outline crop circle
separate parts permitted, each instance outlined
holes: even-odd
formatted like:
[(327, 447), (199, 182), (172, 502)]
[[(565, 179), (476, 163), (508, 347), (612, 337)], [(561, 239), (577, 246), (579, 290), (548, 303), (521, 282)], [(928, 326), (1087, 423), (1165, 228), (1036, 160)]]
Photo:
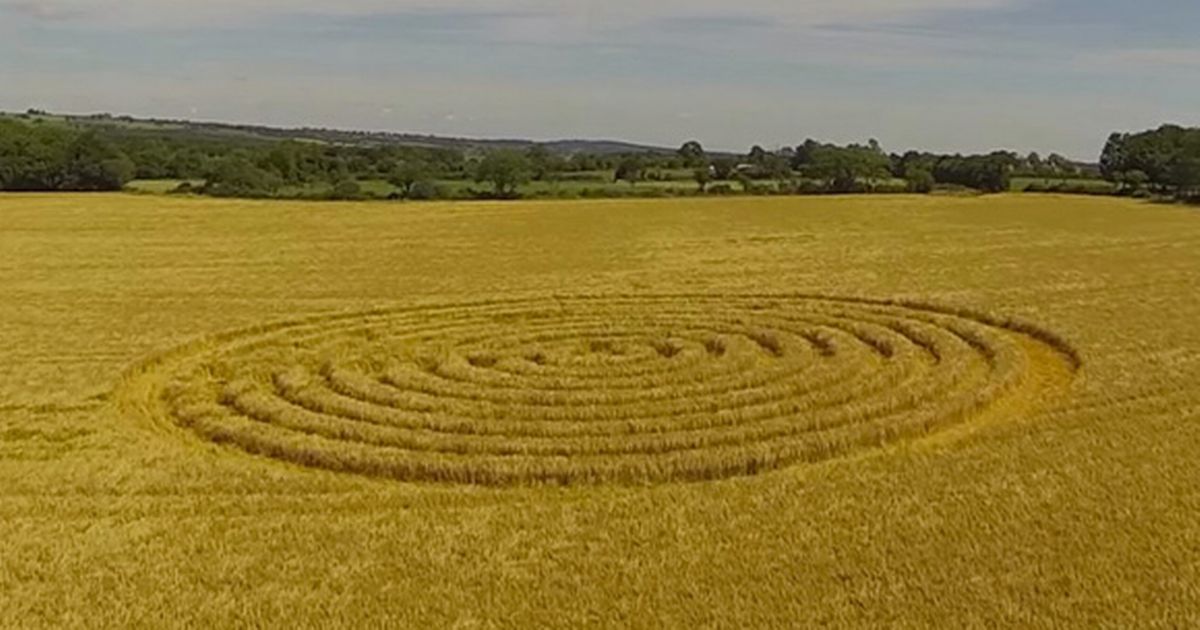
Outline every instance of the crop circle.
[(502, 486), (538, 484), (636, 484), (722, 479), (839, 457), (969, 422), (990, 408), (1021, 398), (1052, 356), (1059, 370), (1079, 367), (1070, 347), (1048, 331), (985, 315), (912, 302), (797, 295), (643, 295), (639, 296), (579, 296), (406, 307), (295, 320), (221, 334), (171, 351), (132, 370), (122, 384), (127, 397), (141, 397), (139, 407), (172, 427), (249, 453), (316, 468), (409, 481)]

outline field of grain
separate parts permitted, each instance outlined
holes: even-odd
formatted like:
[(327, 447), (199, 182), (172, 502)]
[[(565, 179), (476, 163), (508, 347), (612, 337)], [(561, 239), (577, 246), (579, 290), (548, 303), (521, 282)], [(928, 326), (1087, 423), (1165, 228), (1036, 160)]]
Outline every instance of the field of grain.
[(8, 195), (0, 204), (0, 627), (330, 626), (373, 627), (790, 627), (820, 624), (883, 626), (1195, 627), (1200, 621), (1200, 218), (1195, 210), (1116, 199), (1043, 195), (960, 198), (900, 196), (495, 203), (361, 204), (230, 201), (126, 195)]

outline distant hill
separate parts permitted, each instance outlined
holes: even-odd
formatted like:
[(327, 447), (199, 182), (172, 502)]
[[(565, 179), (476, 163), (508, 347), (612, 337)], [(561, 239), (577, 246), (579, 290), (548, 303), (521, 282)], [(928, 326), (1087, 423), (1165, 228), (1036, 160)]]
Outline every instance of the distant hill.
[(283, 128), (260, 125), (136, 117), (103, 113), (86, 115), (58, 114), (36, 110), (23, 113), (8, 113), (0, 112), (0, 116), (43, 120), (48, 122), (81, 126), (103, 127), (106, 131), (132, 135), (207, 137), (223, 139), (242, 139), (248, 142), (290, 140), (361, 146), (385, 146), (390, 145), (455, 149), (463, 151), (480, 151), (504, 148), (522, 149), (540, 144), (556, 154), (567, 155), (583, 153), (597, 155), (632, 153), (674, 153), (675, 149), (613, 140), (570, 139), (541, 142), (519, 139), (480, 139), (391, 132), (350, 130), (305, 127), (297, 128)]

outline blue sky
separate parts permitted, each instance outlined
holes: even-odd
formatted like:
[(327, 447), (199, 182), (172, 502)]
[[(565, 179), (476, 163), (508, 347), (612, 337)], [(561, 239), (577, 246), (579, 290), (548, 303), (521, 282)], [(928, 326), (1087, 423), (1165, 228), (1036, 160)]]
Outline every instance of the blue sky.
[(313, 0), (0, 0), (0, 108), (88, 112), (99, 111), (286, 125), (316, 125), (489, 137), (614, 138), (673, 145), (693, 137), (714, 148), (743, 150), (755, 143), (773, 147), (815, 138), (842, 142), (876, 137), (889, 149), (1054, 151), (1093, 160), (1110, 130), (1147, 128), (1167, 121), (1200, 125), (1200, 2), (1193, 0), (760, 0), (553, 1), (549, 0), (343, 0), (335, 5)]

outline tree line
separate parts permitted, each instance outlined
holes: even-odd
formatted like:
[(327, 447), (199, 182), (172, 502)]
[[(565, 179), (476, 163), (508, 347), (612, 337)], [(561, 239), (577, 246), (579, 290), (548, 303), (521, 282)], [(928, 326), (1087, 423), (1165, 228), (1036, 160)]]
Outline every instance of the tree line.
[[(542, 145), (483, 151), (431, 146), (337, 144), (289, 139), (180, 135), (107, 127), (100, 130), (37, 120), (0, 119), (0, 190), (119, 190), (132, 179), (180, 180), (180, 191), (228, 197), (295, 196), (287, 191), (320, 189), (326, 198), (363, 198), (362, 181), (386, 181), (392, 185), (394, 198), (433, 199), (459, 194), (473, 197), (516, 198), (527, 183), (585, 181), (607, 172), (609, 181), (627, 183), (633, 191), (639, 183), (657, 179), (694, 179), (693, 194), (751, 193), (780, 194), (899, 192), (927, 193), (940, 189), (967, 189), (995, 193), (1009, 190), (1015, 177), (1078, 179), (1105, 177), (1129, 195), (1141, 191), (1187, 198), (1200, 197), (1200, 130), (1171, 126), (1136, 134), (1112, 134), (1097, 167), (1076, 163), (1056, 153), (1045, 157), (1002, 151), (973, 155), (920, 152), (886, 153), (876, 140), (845, 145), (809, 141), (771, 151), (755, 145), (746, 154), (710, 153), (697, 141), (685, 142), (678, 150), (620, 154), (554, 153)], [(473, 182), (479, 186), (451, 192), (444, 187), (445, 182)]]
[(1101, 156), (1100, 167), (1106, 179), (1115, 182), (1125, 191), (1136, 191), (1145, 189), (1187, 200), (1200, 200), (1200, 128), (1186, 128), (1175, 125), (1165, 125), (1157, 129), (1140, 133), (1115, 133), (1110, 136)]
[(678, 152), (701, 166), (703, 171), (697, 173), (697, 181), (703, 185), (712, 179), (734, 179), (749, 189), (757, 181), (789, 182), (800, 193), (845, 193), (898, 192), (897, 187), (908, 192), (931, 192), (938, 187), (971, 189), (986, 192), (1002, 192), (1010, 189), (1012, 177), (1080, 178), (1089, 176), (1088, 168), (1055, 153), (1043, 160), (1036, 152), (1023, 157), (1013, 152), (1000, 151), (982, 155), (940, 154), (912, 151), (901, 154), (885, 152), (874, 139), (862, 144), (837, 145), (809, 140), (800, 145), (770, 152), (756, 145), (745, 156), (705, 159), (702, 147), (696, 142), (685, 143)]
[(91, 191), (118, 190), (135, 174), (136, 166), (130, 158), (93, 133), (80, 133), (68, 129), (50, 126), (38, 127), (17, 122), (0, 120), (0, 190), (19, 191)]

